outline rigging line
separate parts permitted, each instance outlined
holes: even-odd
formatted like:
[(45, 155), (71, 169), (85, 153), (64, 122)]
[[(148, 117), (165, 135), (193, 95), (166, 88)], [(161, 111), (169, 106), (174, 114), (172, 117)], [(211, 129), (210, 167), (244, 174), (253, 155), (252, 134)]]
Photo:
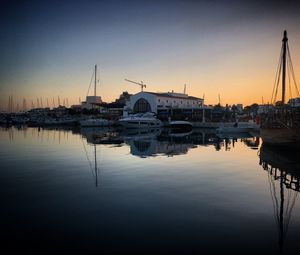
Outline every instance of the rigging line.
[(286, 198), (287, 202), (285, 208), (285, 215), (284, 215), (287, 219), (287, 215), (289, 210), (291, 197), (291, 189), (288, 189), (286, 186), (287, 194), (287, 200)]
[(94, 174), (92, 167), (92, 165), (90, 159), (89, 159), (87, 151), (83, 141), (83, 140), (82, 138), (82, 143), (85, 151), (86, 157), (88, 161), (92, 175), (94, 176), (92, 177), (95, 177)]
[(276, 102), (277, 96), (280, 80), (281, 76), (282, 62), (280, 65), (279, 71), (279, 75), (277, 81), (275, 94), (274, 99), (274, 105)]
[(289, 46), (287, 43), (288, 58), (289, 63), (290, 61), (291, 66), (292, 78), (293, 76), (294, 83), (296, 90), (297, 96), (300, 96), (296, 80), (293, 66), (290, 53)]
[(94, 76), (95, 70), (93, 70), (93, 71), (90, 82), (89, 87), (87, 92), (87, 96), (88, 96), (92, 82)]
[(270, 182), (271, 180), (270, 185), (271, 193), (273, 201), (274, 216), (275, 220), (275, 221), (279, 227), (279, 222), (278, 205), (278, 200), (276, 195), (276, 191), (275, 180), (274, 180), (272, 175), (269, 171), (268, 173), (270, 177)]
[(273, 99), (272, 103), (275, 104), (276, 102), (278, 90), (280, 80), (281, 76), (281, 74), (282, 62), (280, 62), (278, 73), (276, 77), (277, 79), (276, 83), (274, 85), (275, 90), (274, 92)]
[(299, 96), (299, 91), (298, 89), (296, 80), (294, 71), (292, 61), (290, 52), (289, 47), (287, 44), (288, 54), (288, 60), (291, 64), (291, 69), (292, 75), (294, 82), (294, 83), (296, 90), (297, 95)]
[(97, 78), (98, 76), (97, 83), (99, 84), (98, 87), (100, 87), (102, 83), (101, 80), (100, 72), (100, 68), (98, 66), (97, 71)]
[(295, 192), (294, 194), (292, 203), (288, 213), (288, 219), (286, 228), (287, 230), (290, 222), (292, 210), (293, 210), (297, 196), (298, 196), (298, 192)]
[(283, 225), (285, 226), (283, 226), (285, 231), (284, 233), (284, 237), (286, 232), (287, 232), (287, 229), (289, 221), (289, 216), (291, 196), (291, 189), (288, 189), (287, 203), (285, 209), (284, 220), (285, 218)]
[(278, 211), (279, 206), (278, 197), (277, 199), (276, 193), (275, 178), (274, 179), (272, 183), (274, 197), (275, 201), (276, 211), (276, 217), (278, 226), (280, 225), (280, 221), (279, 210)]
[(289, 61), (287, 61), (287, 65), (288, 73), (287, 71), (288, 75), (288, 81), (290, 96), (291, 99), (292, 97), (291, 82), (290, 81), (290, 65)]
[[(287, 207), (287, 213), (288, 217), (290, 217), (292, 209), (293, 209), (296, 199), (298, 195), (298, 192), (291, 189), (290, 188), (290, 193), (294, 193), (292, 200), (291, 205), (290, 204), (288, 209)], [(289, 196), (292, 197), (292, 195)]]
[(289, 210), (286, 216), (285, 216), (286, 218), (283, 224), (283, 238), (285, 241), (287, 234), (288, 230), (291, 217), (291, 212), (293, 211)]
[(281, 47), (281, 50), (278, 63), (277, 67), (276, 74), (273, 87), (272, 95), (271, 99), (271, 103), (273, 102), (273, 98), (275, 90), (276, 83), (279, 71), (279, 67), (281, 66), (281, 62), (283, 49)]
[(276, 218), (277, 213), (275, 212), (279, 211), (275, 207), (275, 200), (274, 195), (272, 191), (272, 184), (274, 184), (274, 180), (272, 180), (272, 177), (270, 171), (269, 173), (269, 169), (267, 169), (268, 177), (269, 187), (271, 195), (272, 202), (273, 208), (273, 215), (275, 223), (278, 223), (278, 219), (276, 219)]

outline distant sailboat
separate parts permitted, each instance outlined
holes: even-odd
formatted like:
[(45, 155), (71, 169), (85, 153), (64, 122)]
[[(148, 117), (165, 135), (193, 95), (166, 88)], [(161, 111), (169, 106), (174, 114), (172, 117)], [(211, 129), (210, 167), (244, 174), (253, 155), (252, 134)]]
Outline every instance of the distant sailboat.
[[(89, 119), (81, 120), (80, 122), (80, 126), (85, 127), (102, 127), (109, 126), (110, 124), (110, 122), (108, 120), (100, 118), (87, 118)], [(94, 76), (94, 100), (97, 100), (97, 94), (96, 96), (97, 86), (97, 65), (95, 65)], [(95, 101), (94, 103), (96, 103)]]

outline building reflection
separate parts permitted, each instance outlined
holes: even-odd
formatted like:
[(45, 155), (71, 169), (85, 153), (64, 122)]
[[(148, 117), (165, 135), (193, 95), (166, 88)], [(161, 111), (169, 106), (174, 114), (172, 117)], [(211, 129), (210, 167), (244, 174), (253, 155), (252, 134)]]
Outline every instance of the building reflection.
[(296, 152), (284, 150), (274, 147), (267, 146), (263, 144), (260, 149), (259, 156), (260, 160), (259, 163), (266, 172), (267, 172), (271, 196), (274, 209), (274, 214), (275, 220), (278, 230), (278, 243), (280, 252), (283, 252), (284, 245), (287, 235), (289, 224), (291, 219), (292, 213), (300, 188), (300, 161), (297, 157)]
[(177, 134), (171, 135), (173, 134), (167, 134), (161, 130), (155, 130), (154, 132), (150, 133), (132, 136), (124, 136), (125, 143), (129, 145), (130, 147), (131, 154), (137, 156), (141, 157), (145, 157), (161, 155), (168, 156), (168, 157), (177, 155), (186, 154), (188, 150), (197, 147), (191, 143), (188, 139), (188, 133)]
[(214, 130), (210, 129), (200, 129), (187, 132), (180, 132), (169, 129), (153, 128), (155, 129), (127, 129), (119, 130), (107, 128), (86, 128), (76, 131), (79, 133), (87, 140), (87, 143), (94, 144), (104, 144), (119, 146), (128, 145), (130, 148), (130, 153), (135, 156), (141, 157), (166, 156), (173, 156), (185, 154), (190, 150), (198, 147), (199, 146), (213, 146), (218, 151), (224, 147), (225, 150), (229, 150), (233, 148), (238, 140), (242, 141), (247, 146), (253, 149), (258, 149), (259, 145), (259, 138), (254, 138), (248, 134), (241, 134), (238, 136), (221, 137), (216, 135)]

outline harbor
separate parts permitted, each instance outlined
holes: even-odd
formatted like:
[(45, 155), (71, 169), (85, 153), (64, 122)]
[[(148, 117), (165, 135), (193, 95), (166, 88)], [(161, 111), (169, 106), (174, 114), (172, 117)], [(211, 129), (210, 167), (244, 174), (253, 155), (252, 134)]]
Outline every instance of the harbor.
[[(146, 85), (142, 82), (136, 82), (128, 79), (124, 81), (140, 86), (141, 92), (131, 95), (127, 91), (122, 93), (118, 99), (111, 103), (102, 102), (101, 97), (97, 95), (97, 65), (95, 65), (85, 102), (78, 105), (73, 105), (69, 108), (64, 104), (56, 107), (35, 108), (25, 111), (26, 99), (23, 100), (23, 111), (14, 111), (13, 96), (9, 96), (7, 111), (0, 114), (0, 124), (5, 126), (16, 125), (23, 125), (37, 127), (60, 126), (101, 127), (121, 126), (125, 128), (142, 129), (150, 129), (163, 127), (180, 129), (183, 133), (186, 129), (205, 128), (215, 129), (219, 133), (231, 134), (260, 132), (265, 143), (279, 146), (298, 147), (300, 136), (300, 96), (295, 77), (294, 70), (288, 45), (287, 31), (285, 30), (283, 35), (281, 52), (272, 95), (272, 104), (260, 105), (255, 103), (245, 108), (242, 104), (237, 104), (222, 106), (220, 99), (218, 105), (205, 105), (204, 98), (187, 95), (185, 84), (183, 93), (169, 92), (162, 93), (145, 91)], [(291, 98), (285, 103), (287, 76), (288, 78), (290, 94), (292, 97), (291, 76), (297, 98)], [(282, 101), (276, 101), (281, 78)], [(93, 79), (94, 83), (94, 96), (88, 96)]]
[(159, 1), (113, 0), (29, 1), (6, 1), (1, 5), (0, 76), (0, 244), (4, 254), (33, 254), (178, 255), (218, 255), (222, 254), (243, 255), (298, 255), (300, 247), (300, 88), (298, 83), (300, 76), (300, 1), (206, 1), (167, 0)]
[[(222, 105), (219, 97), (219, 104), (208, 105), (203, 98), (187, 95), (185, 84), (183, 92), (157, 92), (145, 91), (146, 83), (124, 79), (129, 83), (140, 86), (142, 91), (132, 94), (125, 91), (111, 103), (104, 102), (98, 94), (97, 65), (95, 65), (86, 99), (81, 104), (68, 106), (67, 99), (56, 107), (34, 107), (25, 110), (25, 98), (23, 110), (14, 108), (13, 95), (9, 97), (7, 110), (0, 113), (0, 159), (3, 169), (0, 176), (4, 181), (1, 190), (3, 227), (1, 238), (12, 251), (19, 251), (14, 245), (15, 241), (27, 250), (34, 253), (44, 249), (54, 253), (68, 251), (89, 254), (101, 250), (109, 254), (127, 253), (142, 254), (198, 254), (204, 252), (208, 254), (218, 254), (226, 250), (233, 254), (255, 254), (258, 250), (265, 254), (294, 254), (299, 250), (300, 206), (297, 197), (300, 190), (300, 163), (298, 159), (300, 111), (299, 97), (291, 98), (286, 102), (286, 77), (294, 77), (287, 35), (284, 30), (281, 53), (272, 96), (273, 104), (253, 104), (245, 107), (241, 104)], [(281, 102), (276, 99), (280, 86), (282, 93)], [(297, 84), (294, 79), (295, 92), (299, 96)], [(92, 80), (94, 94), (89, 96)], [(97, 247), (100, 239), (101, 248)]]

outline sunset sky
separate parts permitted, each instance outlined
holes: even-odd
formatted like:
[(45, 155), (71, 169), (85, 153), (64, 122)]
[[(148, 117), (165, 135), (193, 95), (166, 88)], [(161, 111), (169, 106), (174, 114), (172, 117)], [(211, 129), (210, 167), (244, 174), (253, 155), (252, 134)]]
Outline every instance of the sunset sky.
[(270, 101), (280, 50), (283, 30), (287, 29), (296, 78), (300, 80), (300, 5), (295, 1), (196, 1), (191, 0), (155, 1), (54, 1), (5, 1), (1, 4), (0, 29), (1, 33), (0, 48), (0, 99), (2, 110), (7, 104), (9, 95), (13, 95), (15, 102), (21, 103), (24, 97), (30, 105), (31, 100), (42, 97), (45, 103), (47, 97), (52, 103), (52, 98), (68, 98), (69, 104), (78, 103), (78, 98), (85, 99), (94, 66), (98, 63), (100, 78), (98, 92), (104, 101), (109, 102), (115, 99), (124, 91), (135, 93), (140, 91), (140, 87), (126, 82), (125, 78), (146, 83), (148, 91), (159, 92), (171, 91), (182, 92), (186, 82), (188, 95), (200, 97), (205, 93), (206, 104), (216, 104), (220, 93), (222, 104), (242, 103), (246, 105), (256, 102), (261, 103), (263, 97), (265, 102)]

